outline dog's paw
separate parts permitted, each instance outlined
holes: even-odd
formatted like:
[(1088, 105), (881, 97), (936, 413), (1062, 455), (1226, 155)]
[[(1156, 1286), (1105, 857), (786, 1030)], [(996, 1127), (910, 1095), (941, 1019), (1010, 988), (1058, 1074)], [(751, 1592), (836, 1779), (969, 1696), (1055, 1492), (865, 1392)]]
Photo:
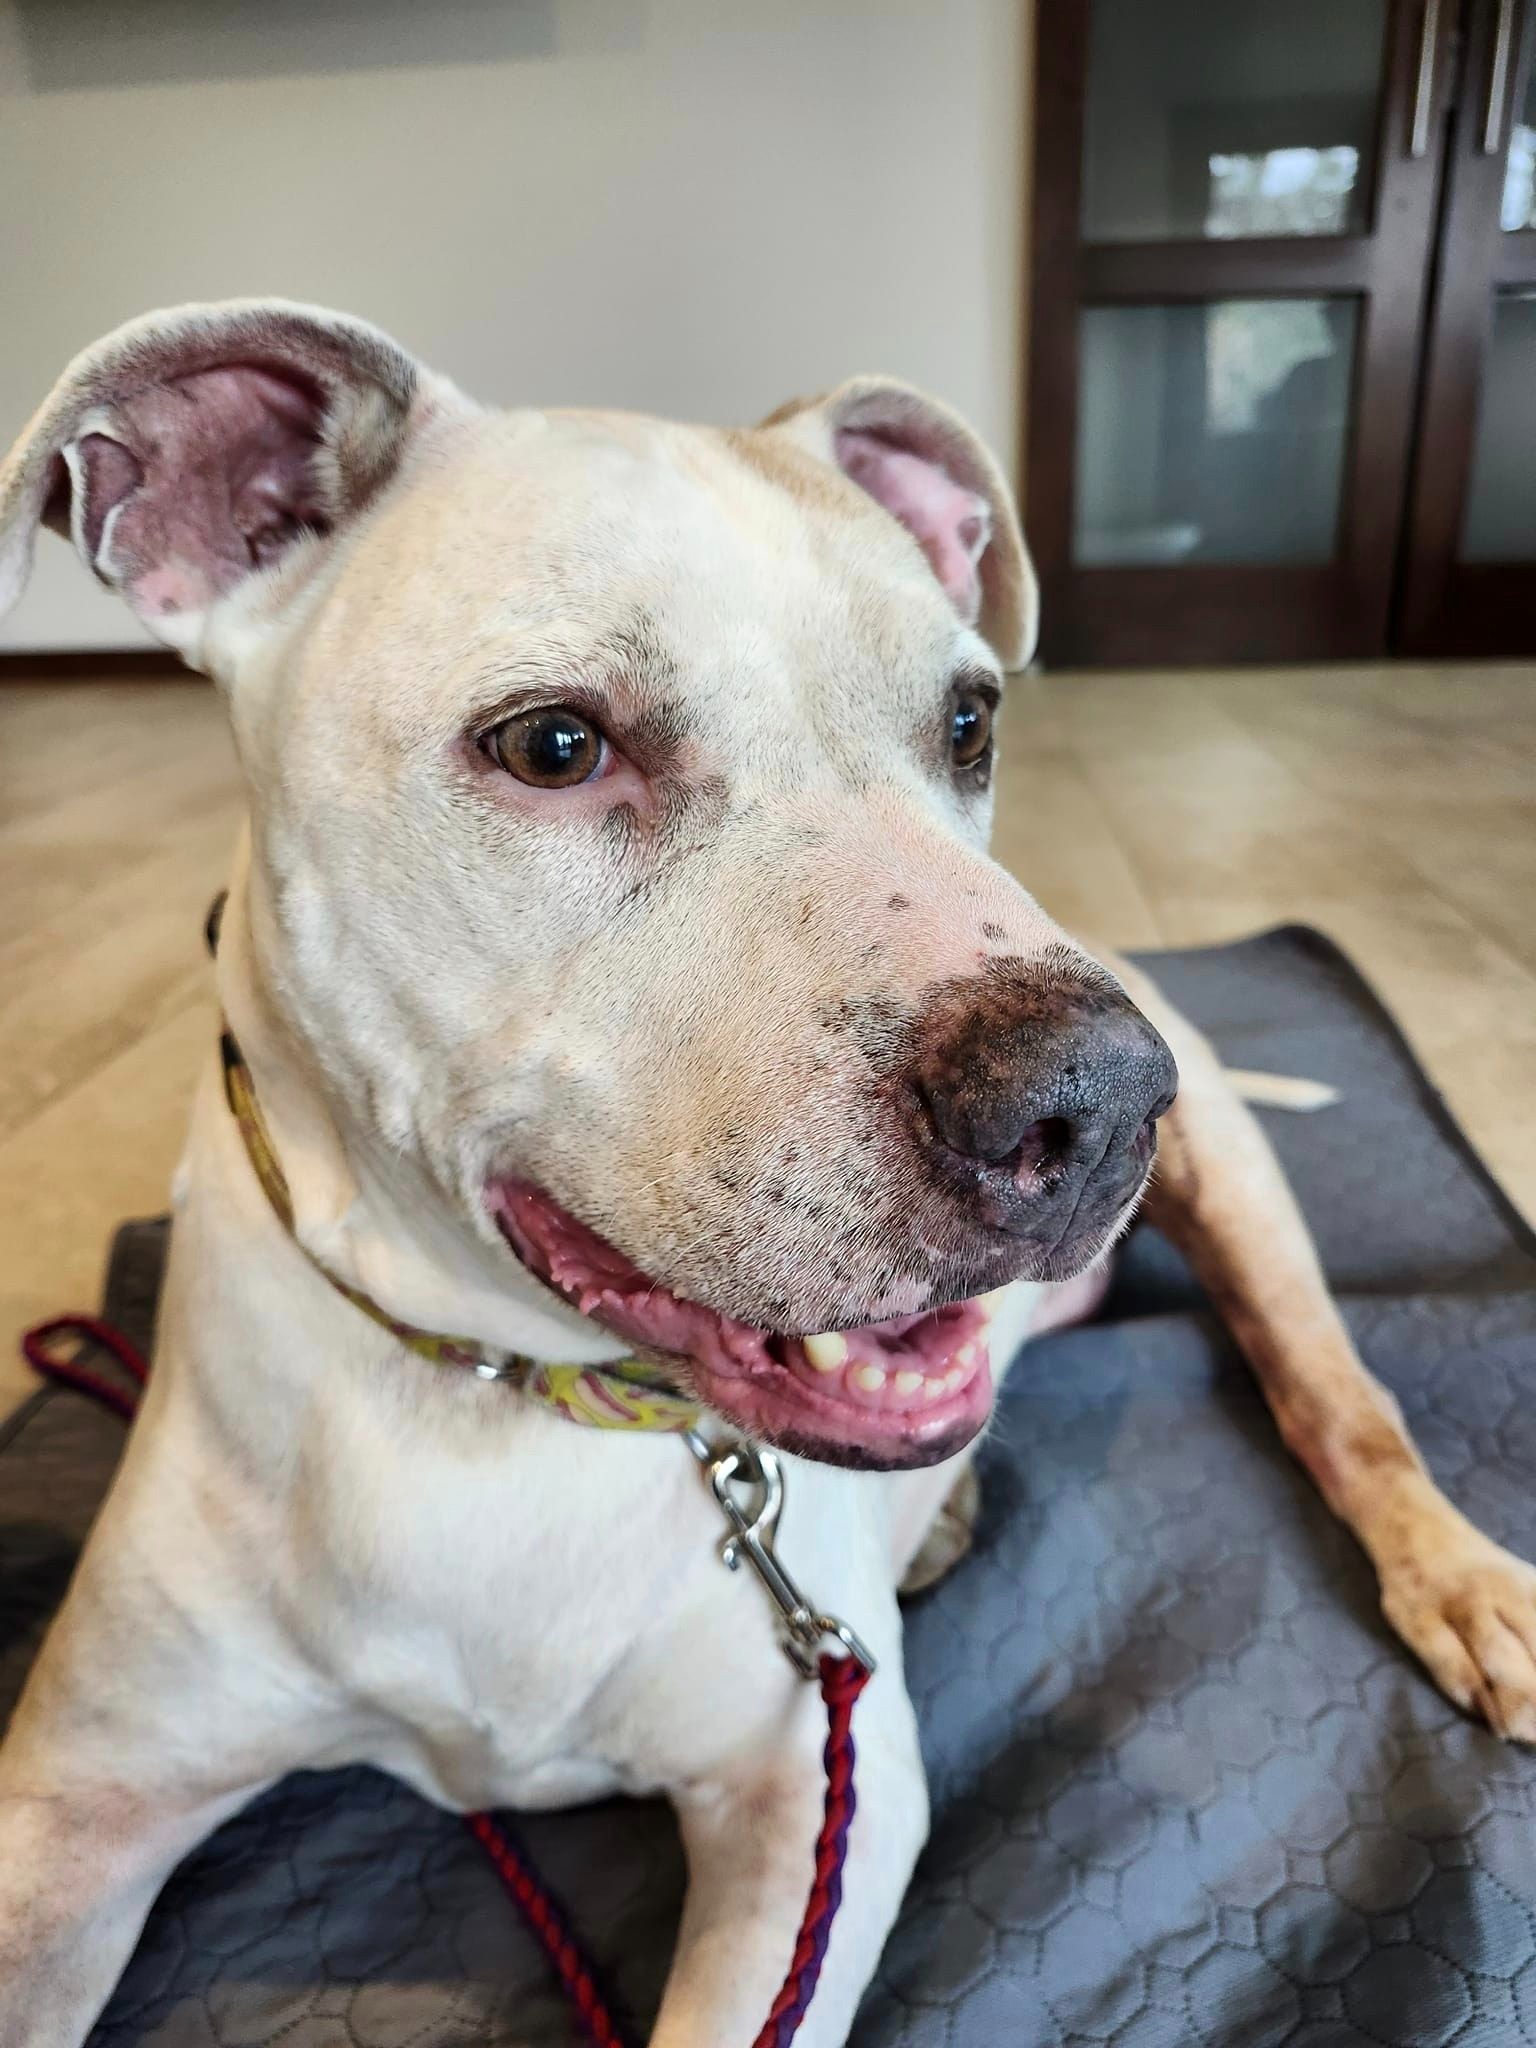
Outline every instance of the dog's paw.
[(1479, 1715), (1501, 1738), (1536, 1743), (1536, 1569), (1483, 1536), (1459, 1516), (1425, 1531), (1410, 1555), (1381, 1570), (1382, 1607), (1386, 1619), (1426, 1666), (1448, 1697), (1463, 1709)]
[(980, 1489), (974, 1466), (968, 1460), (907, 1570), (898, 1592), (905, 1599), (932, 1586), (948, 1574), (971, 1549), (980, 1505)]

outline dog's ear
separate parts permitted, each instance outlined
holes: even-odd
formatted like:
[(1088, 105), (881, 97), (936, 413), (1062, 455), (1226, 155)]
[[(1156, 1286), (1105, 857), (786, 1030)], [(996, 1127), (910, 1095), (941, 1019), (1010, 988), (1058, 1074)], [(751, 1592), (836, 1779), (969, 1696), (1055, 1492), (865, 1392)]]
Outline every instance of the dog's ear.
[(981, 633), (1006, 667), (1019, 667), (1033, 655), (1038, 621), (1038, 590), (1007, 481), (987, 448), (954, 411), (910, 386), (886, 377), (859, 377), (818, 399), (793, 401), (762, 422), (838, 468), (892, 514), (913, 536), (959, 615)]
[(360, 321), (276, 300), (185, 307), (133, 320), (74, 360), (0, 469), (0, 616), (21, 595), (40, 523), (66, 535), (101, 580), (117, 590), (152, 632), (198, 665), (206, 617), (215, 603), (262, 574), (260, 594), (276, 607), (323, 557), (329, 540), (372, 501), (393, 474), (422, 411), (454, 394), (380, 332)]

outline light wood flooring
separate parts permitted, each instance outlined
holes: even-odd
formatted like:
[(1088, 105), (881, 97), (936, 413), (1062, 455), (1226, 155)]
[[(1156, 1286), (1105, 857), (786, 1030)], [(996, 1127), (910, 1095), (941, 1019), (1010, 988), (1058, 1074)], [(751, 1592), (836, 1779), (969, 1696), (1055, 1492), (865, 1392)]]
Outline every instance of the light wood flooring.
[[(1319, 925), (1346, 948), (1388, 1002), (1494, 1171), (1527, 1214), (1536, 1217), (1536, 667), (1423, 668), (1032, 677), (1014, 686), (1005, 722), (996, 850), (1069, 929), (1122, 948), (1209, 942), (1294, 918)], [(28, 1383), (11, 1334), (50, 1311), (97, 1304), (106, 1244), (117, 1219), (163, 1208), (191, 1085), (216, 1024), (200, 927), (234, 834), (241, 798), (219, 701), (207, 684), (179, 679), (0, 683), (0, 1412)]]

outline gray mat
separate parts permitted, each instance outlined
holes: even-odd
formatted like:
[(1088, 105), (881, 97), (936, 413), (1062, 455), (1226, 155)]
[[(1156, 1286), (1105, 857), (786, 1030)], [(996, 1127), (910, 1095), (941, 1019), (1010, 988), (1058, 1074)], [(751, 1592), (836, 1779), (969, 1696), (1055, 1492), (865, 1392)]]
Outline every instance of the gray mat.
[[(935, 1797), (934, 1835), (853, 2036), (854, 2048), (1185, 2048), (1508, 2048), (1536, 2041), (1536, 1760), (1502, 1746), (1446, 1706), (1383, 1626), (1366, 1563), (1286, 1457), (1240, 1363), (1170, 1249), (1145, 1230), (1132, 1239), (1104, 1320), (1033, 1346), (1010, 1382), (984, 1464), (984, 1515), (974, 1556), (909, 1613), (909, 1668)], [(1268, 1118), (1366, 1359), (1395, 1390), (1439, 1479), (1493, 1536), (1536, 1557), (1536, 1243), (1490, 1184), (1367, 989), (1316, 934), (1288, 929), (1237, 946), (1157, 957), (1147, 964), (1234, 1062), (1339, 1084), (1345, 1102), (1325, 1116)], [(566, 2048), (572, 2025), (494, 1880), (458, 1827), (379, 1773), (295, 1776), (224, 1829), (171, 1880), (94, 2041), (96, 2048)], [(67, 1574), (121, 1443), (121, 1424), (71, 1395), (45, 1393), (0, 1436), (0, 1705), (8, 1702)], [(682, 1862), (660, 1806), (614, 1803), (523, 1823), (523, 1837), (610, 1973), (617, 2004), (643, 2039), (675, 1932)], [(108, 1293), (112, 1315), (146, 1330), (162, 1248), (158, 1225), (130, 1225), (118, 1241)]]

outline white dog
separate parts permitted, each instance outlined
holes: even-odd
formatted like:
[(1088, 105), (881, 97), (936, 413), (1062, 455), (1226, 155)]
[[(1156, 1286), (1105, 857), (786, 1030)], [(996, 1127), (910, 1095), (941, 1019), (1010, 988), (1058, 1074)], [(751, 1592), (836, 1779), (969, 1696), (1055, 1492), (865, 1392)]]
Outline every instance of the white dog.
[(155, 1374), (119, 1474), (0, 1755), (0, 2043), (61, 2048), (86, 2035), (168, 1870), (219, 1822), (292, 1767), (371, 1761), (450, 1808), (555, 1806), (618, 1790), (666, 1793), (679, 1813), (691, 1884), (655, 2048), (726, 2048), (752, 2039), (787, 1968), (821, 1807), (822, 1705), (782, 1656), (770, 1603), (718, 1564), (719, 1512), (671, 1425), (688, 1412), (788, 1450), (784, 1559), (819, 1604), (857, 1629), (881, 1667), (858, 1708), (860, 1796), (841, 1913), (803, 2042), (842, 2043), (924, 1838), (926, 1807), (895, 1598), (990, 1411), (995, 1379), (1029, 1331), (1082, 1310), (1097, 1263), (1142, 1194), (1164, 1117), (1155, 1213), (1190, 1253), (1261, 1377), (1283, 1435), (1373, 1556), (1388, 1615), (1448, 1692), (1508, 1735), (1536, 1736), (1536, 1573), (1481, 1538), (1433, 1488), (1383, 1393), (1355, 1359), (1265, 1142), (1192, 1031), (1086, 956), (986, 854), (994, 706), (1034, 636), (1034, 585), (998, 468), (952, 413), (894, 381), (863, 378), (741, 433), (600, 413), (487, 412), (358, 322), (273, 302), (150, 316), (77, 360), (0, 472), (0, 603), (20, 589), (38, 522), (57, 526), (156, 634), (225, 689), (252, 804), (217, 963), (233, 1052), (210, 1056), (185, 1158)]

